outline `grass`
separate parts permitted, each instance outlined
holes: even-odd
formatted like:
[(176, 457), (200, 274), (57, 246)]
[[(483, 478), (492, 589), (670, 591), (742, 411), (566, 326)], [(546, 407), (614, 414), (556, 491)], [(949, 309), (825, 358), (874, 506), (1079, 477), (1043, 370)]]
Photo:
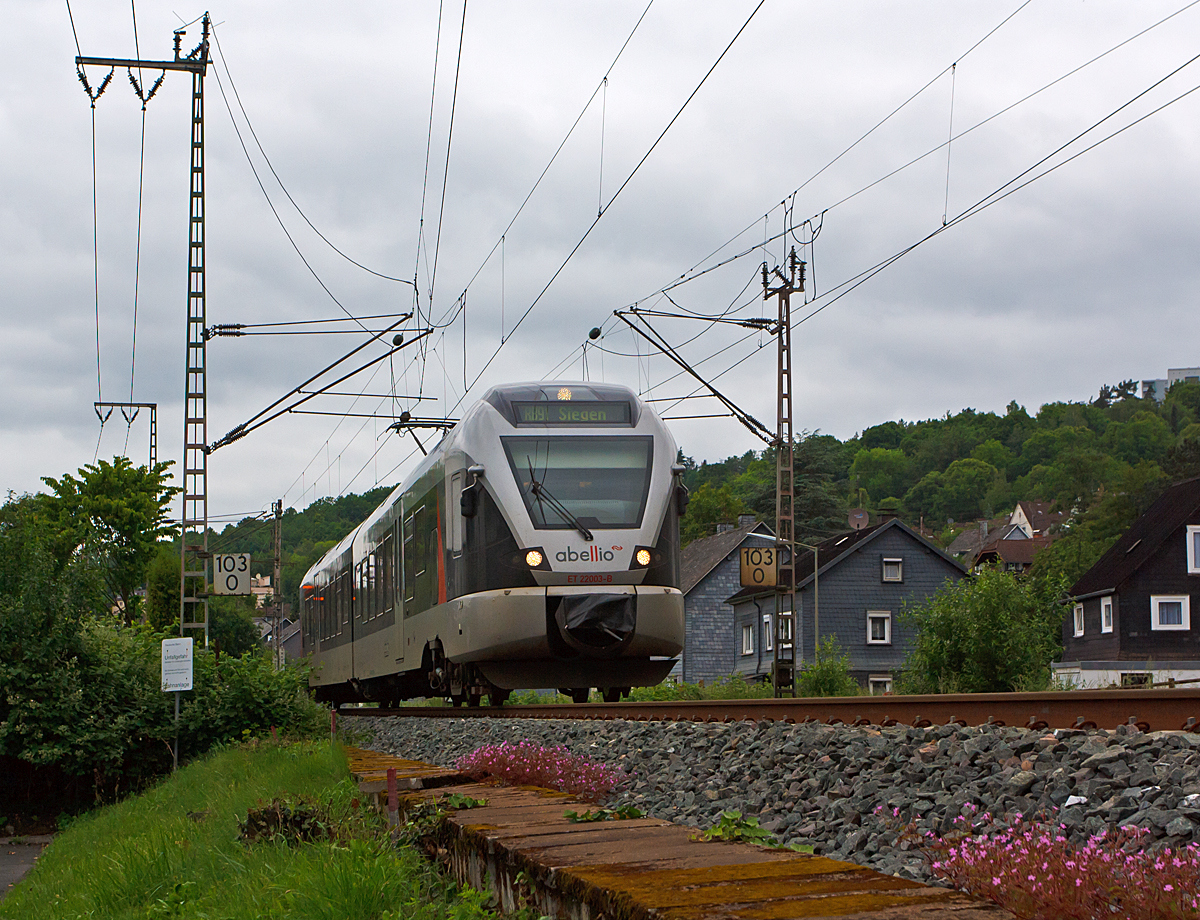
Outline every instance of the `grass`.
[[(491, 916), (485, 895), (447, 881), (413, 848), (395, 846), (376, 815), (359, 806), (356, 787), (349, 778), (343, 755), (325, 743), (261, 744), (223, 748), (194, 763), (145, 794), (76, 819), (55, 839), (27, 878), (0, 905), (0, 918), (11, 920), (57, 920), (180, 917), (213, 920), (285, 918), (289, 920), (472, 920)], [(312, 843), (289, 842), (285, 835), (250, 843), (239, 841), (239, 827), (251, 809), (276, 807), (279, 802), (319, 813), (325, 831)]]

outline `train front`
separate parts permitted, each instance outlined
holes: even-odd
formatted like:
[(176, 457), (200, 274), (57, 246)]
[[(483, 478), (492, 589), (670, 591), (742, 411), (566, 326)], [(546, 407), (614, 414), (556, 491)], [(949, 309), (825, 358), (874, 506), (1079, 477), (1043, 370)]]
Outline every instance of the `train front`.
[(511, 609), (518, 598), (541, 605), (540, 618), (531, 611), (508, 619), (511, 640), (525, 639), (527, 654), (476, 645), (474, 658), (483, 675), (499, 687), (563, 687), (581, 697), (583, 688), (600, 688), (608, 699), (629, 687), (659, 683), (669, 672), (683, 645), (683, 599), (680, 589), (679, 517), (687, 503), (674, 439), (660, 418), (626, 387), (591, 383), (541, 383), (503, 386), (492, 390), (464, 426), (464, 445), (483, 469), (476, 469), (477, 488), (492, 498), (510, 536), (497, 559), (488, 568), (507, 574), (503, 608)]

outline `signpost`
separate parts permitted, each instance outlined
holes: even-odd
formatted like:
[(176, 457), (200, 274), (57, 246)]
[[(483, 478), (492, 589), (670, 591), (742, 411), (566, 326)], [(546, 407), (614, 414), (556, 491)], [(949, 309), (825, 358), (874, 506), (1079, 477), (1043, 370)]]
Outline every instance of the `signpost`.
[(193, 689), (193, 637), (178, 638), (162, 640), (161, 662), (161, 683), (163, 692), (175, 692), (175, 742), (173, 748), (173, 770), (178, 768), (178, 725), (180, 710), (180, 692)]
[(239, 553), (237, 554), (213, 554), (214, 572), (214, 593), (218, 595), (251, 595), (250, 553)]
[(778, 580), (778, 552), (776, 547), (743, 547), (740, 551), (740, 584), (744, 587), (776, 587)]

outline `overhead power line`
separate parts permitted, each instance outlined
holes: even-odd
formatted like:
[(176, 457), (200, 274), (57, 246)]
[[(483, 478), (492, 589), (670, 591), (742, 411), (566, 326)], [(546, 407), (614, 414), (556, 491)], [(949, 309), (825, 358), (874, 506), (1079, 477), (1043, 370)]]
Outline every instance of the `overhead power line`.
[[(416, 286), (408, 279), (396, 277), (373, 269), (353, 258), (331, 241), (312, 221), (296, 201), (279, 175), (263, 146), (241, 99), (222, 49), (214, 25), (213, 30), (214, 41), (237, 105), (256, 146), (269, 170), (291, 205), (309, 227), (329, 248), (346, 261), (368, 273), (381, 279), (411, 286)], [(243, 143), (243, 151), (249, 163), (250, 159), (248, 151)], [(225, 100), (232, 120), (233, 114), (227, 100)], [(266, 196), (265, 188), (260, 187)]]
[(466, 391), (453, 406), (451, 411), (457, 408), (478, 382), (496, 358), (506, 342), (511, 340), (512, 335), (535, 308), (590, 235), (610, 207), (629, 184), (707, 81), (765, 3), (765, 0), (760, 0), (747, 18), (671, 119), (590, 224), (581, 237), (537, 295), (511, 328), (507, 339), (498, 346), (469, 384)]

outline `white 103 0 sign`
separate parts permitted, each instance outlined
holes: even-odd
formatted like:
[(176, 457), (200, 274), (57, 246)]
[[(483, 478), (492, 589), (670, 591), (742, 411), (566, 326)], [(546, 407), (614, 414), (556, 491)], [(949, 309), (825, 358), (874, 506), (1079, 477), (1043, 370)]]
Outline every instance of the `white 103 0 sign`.
[(251, 595), (250, 553), (240, 553), (238, 554), (213, 554), (214, 574), (214, 593), (220, 595)]

